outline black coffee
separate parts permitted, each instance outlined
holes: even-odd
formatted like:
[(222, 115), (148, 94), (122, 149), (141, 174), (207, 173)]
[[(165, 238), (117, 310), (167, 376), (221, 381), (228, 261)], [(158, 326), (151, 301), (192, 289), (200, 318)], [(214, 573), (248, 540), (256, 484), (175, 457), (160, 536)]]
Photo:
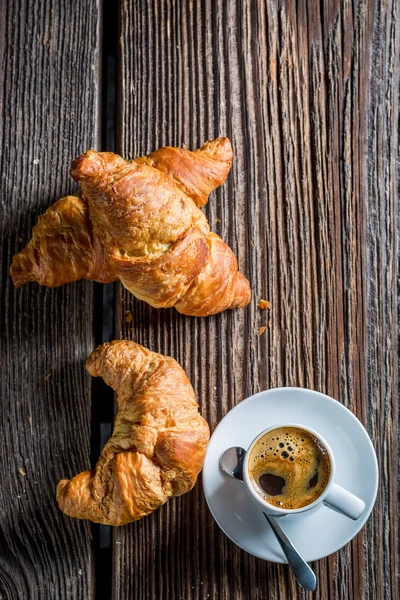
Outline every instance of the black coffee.
[(331, 464), (327, 450), (314, 435), (302, 429), (294, 427), (281, 427), (268, 432), (258, 440), (251, 452), (248, 465), (248, 470), (251, 482), (255, 490), (266, 502), (280, 508), (292, 509), (301, 508), (313, 502), (321, 495), (329, 481), (331, 472)]

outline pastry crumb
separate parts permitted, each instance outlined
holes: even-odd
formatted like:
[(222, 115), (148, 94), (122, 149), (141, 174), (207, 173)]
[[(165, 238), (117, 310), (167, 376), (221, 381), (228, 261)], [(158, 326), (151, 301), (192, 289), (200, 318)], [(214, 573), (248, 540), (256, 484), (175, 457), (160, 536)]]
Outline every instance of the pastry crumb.
[(268, 323), (268, 328), (272, 327), (271, 326), (271, 320), (269, 320)]
[(125, 321), (126, 323), (130, 323), (132, 321), (133, 317), (133, 316), (130, 310), (126, 310), (125, 313)]
[(221, 223), (221, 221), (217, 216), (214, 220), (214, 222), (219, 223)]
[(259, 328), (258, 333), (259, 336), (263, 334), (266, 331), (267, 327), (265, 326), (263, 326)]
[(258, 303), (258, 307), (263, 310), (270, 309), (270, 302), (267, 300), (261, 299)]
[(51, 375), (51, 373), (48, 373), (45, 378), (45, 381), (48, 381)]
[(21, 469), (20, 467), (19, 472), (22, 476), (26, 476), (26, 473), (22, 467)]

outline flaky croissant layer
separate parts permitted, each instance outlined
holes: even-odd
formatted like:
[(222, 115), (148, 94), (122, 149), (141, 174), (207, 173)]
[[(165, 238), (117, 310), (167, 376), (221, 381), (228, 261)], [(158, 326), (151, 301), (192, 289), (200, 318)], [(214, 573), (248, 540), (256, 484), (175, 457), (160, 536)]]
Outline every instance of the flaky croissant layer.
[(174, 359), (150, 351), (131, 341), (116, 341), (99, 346), (89, 357), (86, 368), (93, 377), (101, 376), (118, 394), (118, 411), (112, 436), (105, 446), (94, 470), (82, 472), (70, 480), (61, 480), (57, 488), (57, 499), (60, 509), (69, 516), (110, 525), (123, 525), (146, 516), (164, 503), (172, 496), (178, 496), (192, 489), (202, 467), (209, 438), (209, 426), (199, 413), (194, 391), (184, 371)]
[(188, 315), (207, 316), (228, 309), (243, 307), (250, 301), (250, 287), (246, 278), (239, 272), (236, 257), (218, 235), (211, 233), (207, 219), (199, 208), (207, 202), (209, 194), (226, 180), (232, 161), (232, 149), (228, 138), (216, 138), (194, 152), (179, 148), (165, 147), (149, 155), (129, 162), (114, 153), (89, 151), (74, 161), (71, 172), (74, 179), (81, 183), (80, 197), (68, 196), (58, 201), (41, 216), (33, 230), (33, 237), (24, 250), (14, 257), (11, 267), (13, 282), (18, 287), (30, 281), (53, 287), (83, 278), (104, 282), (119, 280), (132, 294), (157, 308), (174, 306), (180, 312)]

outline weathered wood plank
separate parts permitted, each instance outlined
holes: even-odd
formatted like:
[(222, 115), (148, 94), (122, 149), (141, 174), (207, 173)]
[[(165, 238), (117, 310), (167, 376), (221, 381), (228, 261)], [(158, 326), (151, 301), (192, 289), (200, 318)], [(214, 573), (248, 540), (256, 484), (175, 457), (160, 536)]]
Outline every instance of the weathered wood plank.
[[(378, 452), (382, 479), (377, 506), (365, 530), (341, 552), (315, 565), (319, 581), (317, 599), (394, 598), (399, 564), (397, 528), (398, 468), (398, 314), (399, 170), (398, 161), (399, 23), (395, 0), (310, 2), (306, 0), (188, 1), (177, 2), (124, 0), (121, 4), (119, 137), (118, 150), (127, 157), (140, 155), (167, 143), (194, 148), (216, 135), (229, 135), (236, 154), (231, 174), (223, 189), (216, 192), (205, 209), (213, 228), (232, 246), (253, 287), (253, 303), (245, 310), (205, 319), (186, 318), (173, 311), (155, 311), (121, 290), (119, 334), (175, 357), (186, 369), (197, 392), (204, 414), (213, 428), (233, 405), (260, 389), (288, 384), (311, 387), (337, 397), (365, 423)], [(262, 563), (239, 550), (218, 530), (207, 510), (199, 482), (193, 493), (170, 502), (147, 519), (114, 532), (115, 599), (270, 599), (305, 598), (284, 567)], [(261, 297), (271, 300), (271, 314), (259, 311), (256, 304)], [(260, 337), (256, 331), (270, 319), (271, 327)], [(124, 323), (126, 309), (133, 313), (133, 322)]]
[(0, 597), (9, 600), (31, 599), (92, 598), (94, 594), (94, 564), (90, 525), (64, 516), (58, 509), (55, 499), (55, 488), (60, 478), (73, 475), (90, 465), (90, 445), (91, 396), (90, 379), (84, 372), (84, 361), (93, 347), (93, 285), (86, 281), (53, 290), (45, 289), (33, 284), (19, 290), (13, 288), (8, 272), (12, 255), (25, 245), (38, 216), (55, 200), (77, 188), (68, 174), (71, 161), (83, 151), (98, 144), (99, 4), (97, 0), (70, 2), (28, 2), (23, 0), (1, 2), (0, 14), (1, 86), (1, 116), (0, 139), (2, 274), (1, 299), (1, 439), (0, 464), (1, 474), (0, 497)]

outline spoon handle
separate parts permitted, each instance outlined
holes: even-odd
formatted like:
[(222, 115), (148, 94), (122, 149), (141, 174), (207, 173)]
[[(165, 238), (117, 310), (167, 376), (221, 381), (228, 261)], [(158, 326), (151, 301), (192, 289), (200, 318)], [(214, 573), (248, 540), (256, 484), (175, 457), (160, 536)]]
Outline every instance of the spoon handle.
[(315, 591), (317, 583), (315, 574), (293, 545), (277, 521), (275, 517), (263, 513), (273, 530), (284, 553), (296, 579), (299, 585), (303, 588), (310, 591)]

